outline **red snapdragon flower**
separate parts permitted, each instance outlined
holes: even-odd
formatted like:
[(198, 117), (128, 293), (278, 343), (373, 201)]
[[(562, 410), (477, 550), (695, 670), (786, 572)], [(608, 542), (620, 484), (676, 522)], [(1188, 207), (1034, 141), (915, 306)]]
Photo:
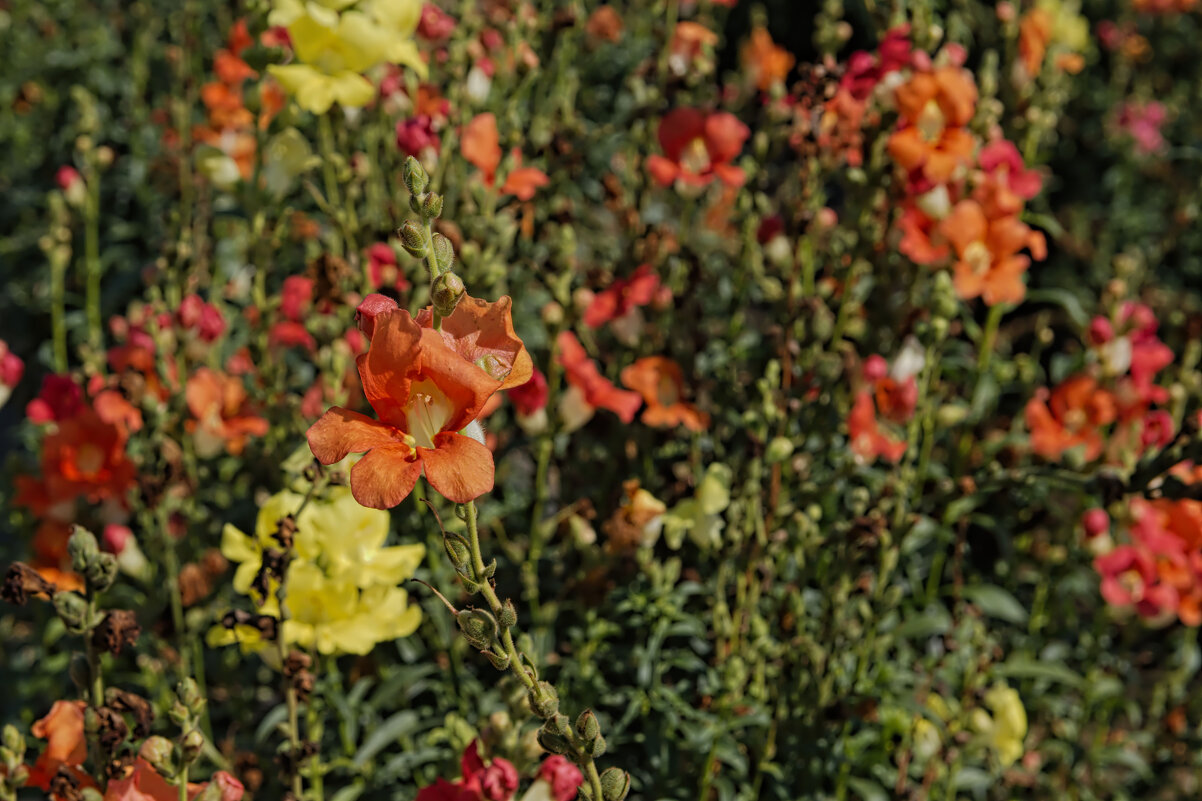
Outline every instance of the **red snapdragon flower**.
[(571, 331), (564, 331), (559, 334), (557, 342), (559, 351), (557, 359), (564, 368), (567, 382), (580, 391), (584, 400), (590, 407), (607, 409), (617, 414), (623, 422), (630, 423), (642, 405), (642, 397), (636, 393), (620, 389), (604, 377)]
[(434, 784), (421, 789), (418, 793), (416, 801), (511, 801), (518, 787), (519, 778), (515, 767), (506, 759), (496, 758), (486, 765), (480, 756), (478, 741), (473, 741), (461, 757), (461, 778), (453, 783), (441, 778)]
[(683, 372), (676, 362), (661, 356), (643, 357), (621, 371), (622, 384), (639, 393), (647, 405), (641, 417), (643, 423), (650, 426), (670, 427), (680, 425), (696, 432), (707, 430), (710, 420), (709, 415), (694, 405), (683, 400), (684, 386)]
[(643, 306), (670, 295), (670, 291), (661, 285), (659, 278), (649, 264), (642, 264), (630, 276), (616, 279), (607, 288), (596, 293), (583, 313), (583, 322), (587, 327), (596, 328), (608, 322), (622, 317), (635, 308)]
[(694, 186), (707, 186), (716, 178), (731, 186), (741, 186), (745, 180), (744, 171), (732, 164), (741, 151), (751, 131), (736, 117), (728, 112), (706, 113), (694, 108), (679, 108), (668, 113), (661, 119), (657, 135), (664, 155), (652, 155), (647, 158), (647, 167), (654, 179), (663, 186), (670, 186), (677, 181)]

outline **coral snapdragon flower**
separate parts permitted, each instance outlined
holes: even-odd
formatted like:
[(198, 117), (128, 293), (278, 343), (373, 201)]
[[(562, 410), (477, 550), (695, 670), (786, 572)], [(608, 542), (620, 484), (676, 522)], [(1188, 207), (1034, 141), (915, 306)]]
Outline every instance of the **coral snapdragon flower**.
[(858, 394), (848, 419), (848, 431), (851, 449), (857, 461), (869, 465), (879, 457), (895, 464), (905, 452), (906, 442), (893, 439), (881, 431), (877, 418), (872, 391), (866, 389)]
[(752, 81), (760, 91), (768, 91), (776, 85), (784, 82), (793, 66), (795, 61), (794, 55), (784, 48), (776, 45), (767, 29), (757, 26), (751, 32), (750, 38), (741, 51), (741, 57), (744, 67)]
[(508, 297), (492, 304), (465, 296), (454, 313), (443, 320), (441, 330), (422, 326), (433, 321), (429, 309), (415, 319), (387, 298), (372, 294), (360, 305), (360, 326), (371, 342), (368, 352), (357, 358), (364, 393), (379, 419), (338, 407), (331, 408), (306, 433), (312, 452), (324, 464), (332, 464), (352, 453), (366, 452), (351, 470), (351, 486), (355, 499), (364, 506), (382, 509), (396, 506), (409, 495), (422, 473), (434, 489), (452, 502), (465, 503), (489, 491), (494, 484), (493, 455), (481, 441), (463, 433), (497, 390), (522, 384), (530, 378), (533, 363), (513, 331)]
[(673, 361), (661, 356), (643, 357), (621, 371), (621, 379), (623, 384), (641, 395), (646, 404), (641, 420), (647, 425), (666, 427), (683, 425), (690, 430), (699, 432), (707, 429), (710, 421), (709, 415), (682, 399), (684, 384), (682, 369)]
[(670, 112), (661, 119), (657, 134), (664, 155), (650, 155), (647, 160), (647, 167), (653, 178), (663, 186), (670, 186), (677, 180), (691, 186), (708, 186), (716, 177), (731, 186), (741, 186), (745, 180), (745, 172), (731, 163), (740, 153), (746, 140), (750, 135), (750, 130), (732, 114), (725, 112), (708, 114), (693, 108), (680, 108)]
[(642, 264), (630, 276), (616, 279), (607, 288), (596, 293), (583, 314), (583, 322), (587, 327), (596, 328), (608, 322), (622, 317), (635, 308), (646, 305), (658, 299), (666, 293), (670, 298), (670, 291), (662, 287), (658, 277), (649, 264)]
[(977, 96), (976, 87), (967, 71), (957, 67), (945, 66), (928, 73), (921, 71), (896, 90), (896, 100), (900, 116), (900, 128), (890, 136), (887, 147), (894, 160), (907, 171), (920, 170), (925, 177), (934, 183), (944, 183), (950, 180), (958, 168), (966, 167), (971, 163), (975, 145), (974, 137), (965, 127), (974, 115)]
[[(1042, 233), (1032, 230), (1013, 215), (990, 219), (980, 204), (974, 200), (960, 201), (940, 226), (941, 232), (955, 249), (957, 260), (954, 266), (953, 280), (957, 294), (966, 301), (981, 296), (987, 305), (1020, 302), (1025, 295), (1025, 285), (1022, 278), (1032, 259), (1041, 260), (1046, 257), (1046, 243)], [(1023, 248), (1030, 250), (1030, 256), (1019, 253)]]
[(240, 378), (223, 374), (208, 368), (201, 368), (186, 382), (185, 395), (186, 403), (195, 419), (187, 422), (186, 429), (194, 434), (198, 453), (203, 457), (212, 456), (224, 449), (235, 455), (242, 453), (249, 437), (266, 435), (268, 428), (268, 420), (251, 413), (245, 388)]
[(596, 365), (588, 356), (584, 348), (570, 331), (562, 331), (557, 340), (559, 352), (557, 359), (564, 368), (567, 382), (580, 393), (581, 399), (588, 407), (608, 409), (618, 415), (623, 422), (630, 423), (642, 404), (642, 397), (636, 393), (620, 389), (602, 375)]
[(1096, 380), (1089, 376), (1079, 375), (1066, 380), (1050, 393), (1043, 389), (1028, 402), (1025, 411), (1026, 424), (1030, 432), (1031, 450), (1047, 459), (1059, 459), (1065, 450), (1084, 445), (1086, 459), (1092, 460), (1100, 456), (1104, 443), (1099, 429), (1115, 421), (1117, 414), (1116, 400), (1111, 393), (1099, 387)]

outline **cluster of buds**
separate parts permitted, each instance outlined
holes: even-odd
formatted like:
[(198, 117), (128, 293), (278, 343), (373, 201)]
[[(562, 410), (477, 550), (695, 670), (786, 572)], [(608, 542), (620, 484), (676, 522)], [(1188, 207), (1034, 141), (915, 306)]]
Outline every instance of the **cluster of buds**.
[(25, 760), (26, 744), (24, 738), (14, 725), (9, 724), (4, 726), (0, 741), (0, 801), (15, 801), (19, 790), (25, 786), (29, 773)]
[[(513, 670), (523, 675), (529, 708), (543, 723), (537, 734), (538, 744), (549, 753), (565, 756), (584, 768), (606, 752), (607, 746), (595, 714), (589, 709), (580, 714), (573, 727), (570, 718), (559, 711), (559, 696), (553, 685), (540, 679), (533, 661), (514, 646), (517, 612), (512, 600), (499, 601), (492, 584), (497, 564), (494, 560), (478, 571), (469, 543), (464, 537), (444, 530), (444, 548), (464, 587), (471, 594), (483, 594), (490, 609), (470, 607), (457, 610), (443, 599), (454, 615), (465, 640), (488, 659), (499, 670)], [(630, 791), (630, 775), (616, 766), (600, 774), (601, 797), (596, 799), (588, 782), (579, 788), (582, 797), (591, 801), (623, 801)]]
[[(167, 779), (186, 781), (188, 768), (198, 759), (205, 746), (205, 738), (198, 725), (206, 702), (194, 680), (188, 678), (177, 684), (176, 699), (167, 713), (170, 718), (179, 728), (182, 734), (175, 742), (161, 736), (149, 737), (143, 745), (140, 754), (159, 773)], [(221, 796), (215, 782), (210, 782), (208, 787), (216, 788), (215, 797)]]
[(420, 219), (406, 221), (398, 231), (402, 246), (410, 255), (426, 260), (430, 275), (430, 295), (436, 321), (452, 314), (465, 292), (464, 282), (452, 269), (455, 257), (454, 248), (450, 240), (440, 233), (432, 232), (432, 223), (441, 215), (444, 201), (442, 195), (428, 191), (429, 177), (418, 160), (411, 156), (406, 159), (403, 171), (403, 180), (410, 193), (410, 208)]

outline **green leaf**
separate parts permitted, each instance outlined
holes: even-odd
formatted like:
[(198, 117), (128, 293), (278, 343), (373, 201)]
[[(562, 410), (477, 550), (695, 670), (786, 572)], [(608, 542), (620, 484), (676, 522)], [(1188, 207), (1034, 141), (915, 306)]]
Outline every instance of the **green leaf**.
[(941, 605), (932, 605), (923, 612), (908, 616), (895, 630), (895, 634), (900, 637), (922, 639), (946, 633), (951, 629), (952, 622), (949, 612)]
[(1064, 666), (1053, 662), (1043, 662), (1035, 660), (1028, 656), (1014, 656), (994, 668), (994, 672), (1002, 677), (1021, 679), (1044, 679), (1064, 683), (1074, 687), (1082, 687), (1083, 681), (1081, 676)]
[(362, 767), (378, 753), (401, 737), (414, 731), (417, 727), (419, 720), (417, 713), (411, 710), (403, 710), (394, 714), (373, 730), (370, 735), (366, 738), (355, 755), (353, 761), (355, 767)]
[(1005, 590), (995, 585), (977, 585), (965, 589), (964, 595), (973, 603), (980, 608), (982, 612), (988, 616), (1016, 624), (1021, 624), (1027, 621), (1028, 615), (1027, 611), (1015, 597)]
[(888, 801), (889, 796), (881, 786), (874, 781), (853, 777), (848, 777), (848, 784), (855, 794), (863, 801)]

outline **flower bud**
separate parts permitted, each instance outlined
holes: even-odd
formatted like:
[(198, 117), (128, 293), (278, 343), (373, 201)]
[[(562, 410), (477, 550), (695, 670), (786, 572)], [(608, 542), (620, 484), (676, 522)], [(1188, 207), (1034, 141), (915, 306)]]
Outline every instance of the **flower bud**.
[(441, 215), (443, 209), (444, 199), (442, 195), (435, 193), (428, 193), (424, 198), (420, 207), (420, 213), (426, 221), (437, 218)]
[(576, 722), (576, 733), (583, 739), (588, 740), (592, 740), (600, 735), (600, 729), (599, 724), (592, 710), (585, 710), (578, 718)]
[(493, 643), (497, 634), (497, 622), (491, 613), (482, 609), (469, 608), (464, 610), (457, 615), (457, 622), (467, 642), (478, 650), (488, 649)]
[[(535, 715), (544, 719), (553, 718), (558, 711), (558, 694), (554, 687), (545, 681), (539, 681), (535, 690), (528, 695), (530, 706)], [(564, 721), (565, 730), (567, 725), (565, 716)], [(569, 732), (563, 731), (565, 737)]]
[(553, 754), (565, 755), (571, 751), (571, 745), (566, 732), (567, 726), (566, 716), (559, 715), (549, 720), (538, 730), (538, 742), (545, 750)]
[(517, 622), (517, 612), (511, 599), (505, 599), (499, 619), (499, 625), (506, 628), (513, 627)]
[(455, 534), (446, 534), (444, 538), (444, 548), (456, 571), (464, 575), (470, 575), (470, 570), (471, 559), (469, 547), (465, 540), (460, 536)]
[(9, 774), (13, 787), (21, 787), (27, 784), (29, 777), (29, 768), (24, 764), (19, 764)]
[(174, 759), (174, 748), (171, 742), (164, 737), (155, 735), (146, 739), (140, 748), (139, 756), (150, 764), (158, 772), (167, 777), (173, 776), (175, 772)]
[(187, 732), (182, 739), (180, 744), (181, 750), (181, 758), (185, 764), (189, 764), (195, 761), (199, 756), (203, 748), (205, 741), (204, 736), (199, 730), (194, 728)]
[(465, 287), (461, 278), (453, 272), (447, 272), (438, 276), (431, 285), (431, 298), (434, 309), (441, 317), (446, 317), (453, 313), (465, 291)]
[(119, 567), (116, 557), (112, 554), (98, 553), (89, 565), (85, 573), (85, 577), (88, 585), (94, 592), (102, 592), (111, 587), (117, 575)]
[(630, 776), (624, 771), (616, 767), (612, 767), (605, 770), (600, 777), (600, 782), (604, 801), (624, 801), (630, 790)]
[(434, 233), (432, 239), (432, 244), (437, 264), (440, 274), (450, 271), (453, 265), (455, 255), (453, 246), (449, 239), (440, 233)]
[(81, 526), (75, 526), (72, 534), (68, 542), (68, 552), (72, 560), (72, 567), (76, 572), (85, 573), (91, 563), (99, 554), (99, 548), (95, 536), (89, 531)]
[(794, 443), (789, 437), (776, 437), (769, 444), (765, 452), (765, 460), (770, 464), (775, 464), (784, 461), (791, 456), (794, 449)]
[(490, 650), (484, 650), (483, 653), (496, 669), (504, 671), (508, 669), (512, 660), (506, 652), (496, 653)]
[(582, 749), (586, 754), (592, 757), (597, 758), (603, 755), (607, 749), (607, 744), (603, 736), (599, 734), (594, 738), (584, 742)]
[(403, 181), (406, 186), (413, 195), (418, 195), (424, 192), (429, 182), (428, 176), (421, 164), (414, 156), (408, 156), (403, 166)]
[(425, 258), (429, 251), (429, 247), (424, 228), (414, 221), (408, 220), (397, 230), (402, 246), (408, 254), (416, 258)]
[(83, 597), (72, 591), (55, 592), (53, 603), (56, 613), (70, 632), (78, 634), (86, 631), (88, 620), (88, 605)]
[(1084, 513), (1082, 517), (1082, 523), (1087, 537), (1093, 538), (1101, 535), (1105, 533), (1109, 530), (1110, 522), (1107, 512), (1101, 508), (1091, 508)]
[(189, 677), (178, 683), (176, 692), (180, 702), (184, 704), (187, 709), (194, 714), (199, 714), (205, 703), (205, 699), (200, 693), (199, 687), (196, 681)]
[(15, 756), (18, 762), (23, 760), (23, 756), (26, 749), (25, 741), (19, 730), (11, 724), (6, 724), (0, 737), (3, 747)]

